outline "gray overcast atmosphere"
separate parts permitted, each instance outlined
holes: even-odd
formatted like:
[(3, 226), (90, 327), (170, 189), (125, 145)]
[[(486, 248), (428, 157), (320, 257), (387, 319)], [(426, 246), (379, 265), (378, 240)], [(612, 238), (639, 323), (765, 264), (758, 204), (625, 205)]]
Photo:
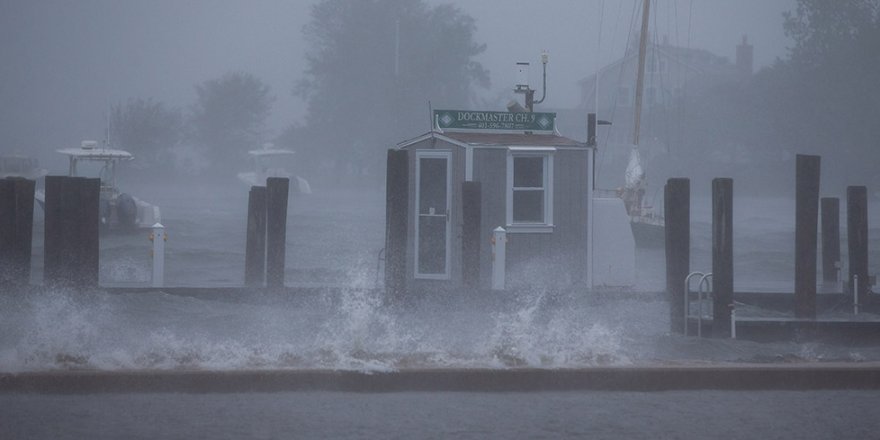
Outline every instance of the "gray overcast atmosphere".
[[(305, 114), (305, 103), (291, 91), (305, 69), (303, 27), (309, 20), (311, 1), (99, 1), (30, 1), (4, 0), (0, 5), (0, 101), (0, 149), (32, 154), (46, 160), (54, 149), (75, 145), (82, 139), (102, 139), (108, 106), (133, 98), (150, 98), (186, 109), (195, 100), (194, 85), (232, 71), (249, 71), (268, 84), (276, 99), (269, 122), (270, 133), (277, 134), (293, 121), (301, 121)], [(477, 20), (477, 41), (488, 45), (478, 60), (491, 72), (491, 89), (482, 93), (488, 99), (514, 94), (506, 92), (513, 86), (515, 61), (529, 61), (538, 66), (542, 49), (550, 53), (548, 98), (545, 105), (550, 108), (569, 108), (578, 104), (577, 81), (623, 54), (633, 14), (634, 1), (560, 0), (541, 2), (521, 0), (456, 1), (452, 2)], [(782, 13), (793, 8), (794, 0), (700, 0), (657, 1), (653, 21), (657, 38), (667, 37), (672, 44), (702, 48), (733, 60), (735, 46), (745, 33), (755, 46), (755, 69), (771, 64), (775, 58), (784, 56), (789, 43), (782, 31)], [(538, 83), (538, 68), (532, 70), (533, 85)], [(597, 48), (600, 24), (602, 49)], [(441, 0), (430, 0), (430, 4), (449, 3)]]

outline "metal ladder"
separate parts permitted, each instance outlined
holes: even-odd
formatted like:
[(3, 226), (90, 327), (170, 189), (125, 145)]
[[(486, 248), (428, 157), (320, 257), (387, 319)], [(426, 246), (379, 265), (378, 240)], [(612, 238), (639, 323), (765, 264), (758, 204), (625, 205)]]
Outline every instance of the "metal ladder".
[(690, 295), (692, 292), (690, 289), (690, 282), (693, 277), (700, 276), (697, 292), (698, 296), (697, 332), (697, 337), (702, 337), (701, 332), (703, 312), (703, 292), (704, 284), (708, 286), (706, 293), (711, 295), (711, 285), (706, 282), (712, 278), (712, 273), (706, 273), (695, 271), (687, 275), (684, 282), (684, 327), (683, 332), (686, 337), (688, 334), (688, 321), (691, 316), (690, 311)]

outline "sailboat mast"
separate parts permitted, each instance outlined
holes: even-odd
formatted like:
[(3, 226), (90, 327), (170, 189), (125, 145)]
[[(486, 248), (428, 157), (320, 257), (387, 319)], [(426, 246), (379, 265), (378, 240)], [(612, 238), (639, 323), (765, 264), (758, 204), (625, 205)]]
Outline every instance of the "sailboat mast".
[(640, 124), (643, 94), (643, 88), (648, 28), (648, 24), (650, 4), (650, 0), (644, 0), (643, 5), (641, 29), (639, 47), (637, 77), (634, 116), (634, 125), (633, 144), (639, 146), (640, 130)]

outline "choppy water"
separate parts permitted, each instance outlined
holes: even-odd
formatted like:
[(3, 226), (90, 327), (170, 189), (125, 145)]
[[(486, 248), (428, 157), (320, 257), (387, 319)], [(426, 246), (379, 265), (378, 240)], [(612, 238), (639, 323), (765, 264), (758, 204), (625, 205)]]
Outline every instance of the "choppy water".
[[(326, 284), (345, 287), (326, 294), (287, 298), (255, 295), (235, 298), (194, 298), (169, 295), (161, 291), (122, 294), (58, 291), (43, 295), (0, 295), (0, 372), (66, 369), (234, 369), (249, 368), (381, 370), (424, 367), (551, 368), (691, 362), (762, 362), (777, 359), (814, 361), (831, 360), (880, 360), (880, 347), (786, 343), (761, 344), (744, 341), (697, 339), (669, 334), (668, 307), (653, 294), (629, 295), (626, 300), (600, 301), (586, 295), (533, 291), (503, 294), (490, 298), (472, 298), (461, 295), (423, 297), (405, 307), (387, 306), (376, 289), (376, 256), (384, 241), (384, 205), (382, 193), (366, 191), (330, 191), (292, 200), (288, 226), (287, 283)], [(202, 187), (135, 193), (162, 206), (167, 233), (167, 285), (239, 285), (243, 277), (246, 189)], [(736, 285), (786, 285), (793, 275), (794, 202), (747, 198), (734, 203)], [(143, 283), (149, 279), (149, 244), (144, 233), (102, 236), (102, 283)], [(692, 268), (711, 267), (708, 201), (695, 201)], [(660, 290), (664, 284), (662, 254), (641, 253), (638, 290)], [(871, 269), (877, 273), (879, 234), (876, 227), (871, 230)], [(40, 278), (41, 239), (38, 225), (35, 247), (35, 278)], [(876, 206), (872, 208), (872, 225), (876, 225)]]

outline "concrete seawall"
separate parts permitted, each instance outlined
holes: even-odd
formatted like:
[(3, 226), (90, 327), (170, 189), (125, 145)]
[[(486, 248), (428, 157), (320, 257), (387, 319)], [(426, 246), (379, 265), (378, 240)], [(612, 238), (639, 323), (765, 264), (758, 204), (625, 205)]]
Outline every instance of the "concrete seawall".
[(277, 370), (201, 371), (179, 370), (141, 371), (61, 371), (14, 373), (0, 373), (0, 393), (78, 394), (175, 392), (194, 393), (218, 393), (302, 391), (377, 392), (435, 391), (482, 392), (595, 390), (620, 391), (713, 390), (767, 390), (880, 389), (880, 362), (861, 363), (745, 364), (676, 365), (605, 367), (578, 369), (447, 369), (406, 370), (391, 372), (365, 372), (318, 370)]

